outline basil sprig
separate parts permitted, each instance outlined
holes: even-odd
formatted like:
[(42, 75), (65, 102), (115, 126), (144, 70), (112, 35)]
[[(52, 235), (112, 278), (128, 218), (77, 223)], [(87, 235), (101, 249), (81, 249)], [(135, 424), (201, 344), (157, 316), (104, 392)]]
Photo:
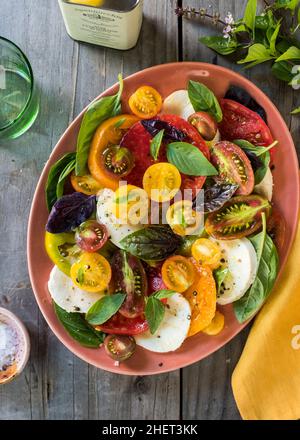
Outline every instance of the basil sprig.
[(218, 173), (216, 169), (208, 160), (198, 148), (191, 144), (183, 142), (175, 142), (167, 145), (167, 158), (170, 163), (176, 166), (176, 167), (180, 172), (189, 176), (208, 176), (217, 175)]
[(118, 293), (111, 295), (107, 295), (103, 297), (94, 304), (88, 311), (86, 315), (86, 319), (89, 324), (96, 325), (100, 325), (104, 323), (110, 319), (120, 308), (126, 298), (126, 294)]
[(165, 130), (164, 129), (160, 131), (159, 132), (151, 141), (150, 146), (150, 151), (151, 155), (155, 161), (157, 161), (159, 154), (160, 149), (164, 135)]
[(222, 121), (223, 117), (222, 111), (219, 103), (216, 97), (212, 91), (202, 83), (190, 80), (188, 86), (188, 90), (189, 98), (195, 111), (195, 112), (202, 111), (209, 113), (218, 123)]
[(46, 184), (46, 190), (45, 188), (46, 196), (46, 201), (49, 212), (57, 200), (57, 199), (63, 195), (63, 188), (65, 180), (69, 173), (73, 172), (76, 153), (67, 153), (52, 166), (49, 172)]
[(59, 320), (65, 329), (72, 338), (82, 345), (89, 348), (98, 348), (103, 342), (105, 337), (104, 333), (96, 331), (89, 325), (81, 314), (77, 313), (69, 313), (63, 309), (55, 303), (54, 304), (55, 311)]
[(148, 298), (146, 305), (145, 312), (145, 316), (148, 323), (151, 334), (155, 334), (159, 327), (164, 317), (165, 313), (165, 305), (160, 301), (163, 299), (167, 299), (177, 293), (172, 290), (165, 290), (165, 289), (156, 292)]
[(278, 273), (279, 257), (275, 246), (272, 240), (266, 233), (266, 219), (263, 213), (263, 231), (252, 238), (249, 238), (256, 251), (258, 263), (258, 268), (256, 277), (251, 287), (242, 298), (234, 303), (234, 310), (236, 317), (241, 324), (251, 318), (261, 307), (269, 295), (274, 285)]
[(123, 80), (120, 74), (119, 79), (120, 85), (118, 93), (114, 95), (101, 98), (90, 105), (84, 115), (81, 125), (77, 141), (76, 168), (75, 168), (77, 177), (88, 174), (87, 163), (91, 142), (96, 129), (102, 122), (121, 113), (121, 98), (123, 90)]

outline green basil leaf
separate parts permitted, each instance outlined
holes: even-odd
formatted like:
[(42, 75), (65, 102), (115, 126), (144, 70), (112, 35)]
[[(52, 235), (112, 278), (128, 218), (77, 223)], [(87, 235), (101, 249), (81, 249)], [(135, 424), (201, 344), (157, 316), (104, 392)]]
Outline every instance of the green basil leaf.
[(277, 55), (276, 46), (277, 39), (281, 26), (281, 22), (279, 22), (276, 26), (273, 32), (272, 33), (270, 40), (270, 50), (272, 55)]
[(165, 308), (161, 301), (155, 297), (151, 295), (148, 299), (145, 310), (145, 316), (149, 326), (150, 332), (151, 334), (155, 334), (155, 333), (159, 327), (164, 317), (165, 312)]
[(57, 185), (56, 191), (56, 195), (57, 199), (61, 198), (63, 196), (64, 192), (64, 188), (65, 182), (67, 178), (73, 171), (75, 169), (76, 159), (74, 159), (68, 164), (62, 172), (59, 178)]
[(120, 241), (120, 247), (135, 256), (146, 261), (151, 260), (158, 261), (163, 260), (170, 256), (178, 249), (182, 242), (182, 238), (172, 232), (171, 228), (160, 226), (150, 226), (128, 235)]
[(165, 131), (164, 129), (160, 131), (159, 132), (151, 141), (150, 146), (150, 151), (151, 155), (155, 161), (157, 161), (159, 154), (160, 149), (164, 135)]
[(189, 176), (211, 176), (219, 174), (216, 169), (208, 160), (198, 148), (190, 144), (183, 142), (175, 142), (167, 145), (167, 158), (169, 162), (177, 167), (180, 172)]
[(300, 113), (300, 107), (296, 107), (298, 108), (293, 109), (291, 113), (292, 115), (296, 115)]
[(276, 0), (272, 6), (275, 10), (280, 9), (289, 9), (292, 11), (294, 11), (297, 7), (299, 4), (299, 0)]
[(238, 46), (237, 40), (233, 38), (227, 39), (222, 36), (208, 36), (200, 38), (200, 42), (202, 42), (202, 43), (216, 52), (222, 55), (228, 55), (233, 53), (237, 50)]
[(126, 294), (119, 293), (111, 295), (107, 295), (103, 297), (92, 306), (88, 311), (86, 315), (86, 319), (89, 324), (96, 325), (100, 325), (108, 321), (120, 308), (126, 298)]
[(225, 267), (223, 268), (221, 267), (215, 270), (214, 270), (213, 274), (216, 282), (217, 288), (217, 292), (219, 295), (221, 287), (225, 280), (229, 272), (229, 269)]
[(108, 96), (101, 98), (97, 101), (93, 102), (88, 108), (83, 117), (77, 141), (76, 170), (76, 175), (82, 176), (83, 175), (88, 174), (87, 163), (90, 146), (93, 136), (97, 128), (101, 123), (110, 118), (119, 114), (121, 109), (121, 97), (123, 89), (123, 81), (121, 76), (119, 76), (120, 86), (119, 91), (116, 95)]
[(258, 262), (258, 269), (256, 277), (253, 284), (243, 297), (234, 303), (234, 310), (236, 317), (241, 324), (251, 318), (261, 307), (269, 295), (274, 285), (278, 272), (279, 260), (276, 248), (271, 238), (266, 233), (266, 221), (264, 215), (263, 220), (263, 231), (252, 238), (250, 240), (256, 250)]
[(292, 74), (293, 64), (288, 63), (287, 61), (283, 61), (277, 62), (277, 59), (276, 61), (271, 68), (272, 72), (276, 78), (283, 81), (288, 82), (292, 81), (294, 77), (294, 74)]
[(244, 14), (244, 16), (243, 21), (248, 28), (254, 32), (255, 28), (256, 13), (257, 7), (257, 0), (248, 0)]
[(244, 59), (237, 62), (239, 64), (250, 63), (245, 67), (249, 68), (269, 60), (276, 58), (273, 54), (272, 56), (270, 49), (266, 48), (263, 44), (257, 43), (250, 46), (247, 56)]
[(171, 297), (178, 292), (175, 292), (177, 291), (164, 289), (156, 292), (151, 296), (153, 296), (158, 299), (160, 300), (165, 299), (167, 299)]
[(291, 46), (279, 57), (276, 59), (276, 63), (280, 62), (281, 61), (285, 61), (295, 59), (300, 59), (300, 49), (295, 46)]
[(57, 185), (60, 177), (62, 173), (69, 164), (75, 159), (76, 155), (75, 153), (67, 153), (52, 166), (49, 172), (46, 184), (46, 190), (45, 188), (46, 196), (46, 201), (49, 212), (52, 208), (57, 199)]
[(255, 28), (262, 30), (267, 30), (269, 26), (270, 22), (269, 23), (269, 18), (267, 14), (262, 15), (256, 16), (255, 23)]
[(219, 103), (216, 97), (212, 91), (202, 83), (190, 80), (188, 86), (188, 90), (189, 98), (195, 111), (195, 112), (202, 111), (209, 113), (211, 116), (215, 118), (217, 122), (221, 122), (223, 117), (221, 108)]
[(105, 334), (101, 332), (98, 332), (91, 327), (89, 325), (81, 314), (77, 313), (68, 313), (54, 302), (54, 306), (57, 317), (68, 333), (72, 338), (82, 345), (89, 348), (97, 348), (104, 342)]

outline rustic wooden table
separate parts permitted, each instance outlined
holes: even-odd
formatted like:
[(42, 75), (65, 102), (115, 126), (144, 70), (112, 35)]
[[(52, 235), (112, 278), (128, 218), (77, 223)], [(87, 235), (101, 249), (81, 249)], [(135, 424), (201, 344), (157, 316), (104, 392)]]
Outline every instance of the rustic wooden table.
[[(239, 69), (200, 44), (198, 40), (200, 35), (215, 32), (211, 27), (177, 19), (174, 13), (176, 0), (145, 0), (145, 17), (142, 32), (137, 47), (125, 52), (79, 44), (70, 39), (66, 32), (57, 2), (53, 0), (1, 0), (0, 34), (18, 44), (28, 56), (32, 64), (41, 93), (41, 111), (36, 123), (30, 131), (17, 140), (0, 144), (0, 179), (1, 185), (0, 208), (0, 267), (1, 273), (0, 306), (6, 307), (17, 313), (24, 321), (30, 332), (32, 347), (30, 361), (25, 371), (17, 380), (0, 388), (0, 419), (240, 419), (231, 390), (231, 375), (242, 351), (248, 333), (247, 329), (217, 353), (198, 363), (182, 370), (153, 377), (125, 377), (104, 372), (88, 365), (72, 355), (51, 332), (40, 313), (32, 292), (27, 270), (26, 253), (26, 234), (28, 214), (36, 184), (45, 162), (60, 136), (79, 111), (103, 90), (115, 82), (120, 70), (124, 76), (153, 65), (179, 60), (204, 61)], [(290, 117), (290, 111), (296, 104), (292, 90), (272, 77), (264, 65), (243, 73), (256, 83), (277, 105), (296, 139), (300, 127), (297, 117)], [(224, 15), (229, 11), (235, 16), (240, 17), (246, 1), (222, 0), (209, 1), (183, 0), (183, 5), (200, 6), (209, 3)]]

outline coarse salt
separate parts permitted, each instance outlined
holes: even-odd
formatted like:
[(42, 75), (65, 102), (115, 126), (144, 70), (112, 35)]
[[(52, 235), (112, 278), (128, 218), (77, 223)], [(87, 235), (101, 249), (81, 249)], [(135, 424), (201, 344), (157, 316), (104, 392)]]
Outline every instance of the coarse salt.
[(16, 330), (11, 326), (0, 320), (0, 371), (4, 371), (10, 366), (14, 364), (17, 360), (20, 342), (19, 341), (19, 337)]

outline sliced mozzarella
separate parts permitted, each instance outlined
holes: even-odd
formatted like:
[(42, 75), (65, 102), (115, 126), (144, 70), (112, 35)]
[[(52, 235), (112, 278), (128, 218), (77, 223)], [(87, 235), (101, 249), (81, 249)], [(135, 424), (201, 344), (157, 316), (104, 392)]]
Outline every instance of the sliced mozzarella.
[(111, 240), (114, 244), (120, 247), (120, 241), (126, 236), (143, 228), (143, 225), (125, 225), (118, 219), (117, 219), (113, 213), (113, 205), (114, 191), (110, 189), (103, 189), (98, 193), (97, 198), (97, 221), (102, 224), (106, 226)]
[(272, 200), (273, 192), (273, 176), (271, 171), (269, 167), (268, 169), (265, 176), (261, 182), (257, 185), (254, 188), (254, 192), (266, 198), (270, 201)]
[(59, 270), (55, 265), (51, 272), (50, 277), (48, 282), (48, 286), (49, 292), (55, 303), (68, 312), (86, 313), (90, 308), (94, 304), (105, 295), (101, 292), (93, 293), (82, 290), (74, 285), (70, 277), (69, 277)]
[(150, 351), (164, 353), (174, 351), (181, 346), (187, 336), (189, 330), (191, 311), (189, 303), (182, 295), (177, 293), (168, 299), (163, 320), (156, 333), (153, 335), (148, 331), (142, 334), (135, 336), (136, 344)]
[(189, 116), (196, 112), (195, 111), (190, 101), (187, 90), (178, 90), (173, 93), (167, 97), (164, 101), (162, 109), (162, 113), (166, 114), (170, 114), (177, 115), (181, 117), (186, 120), (187, 120)]
[(243, 239), (231, 240), (222, 240), (216, 241), (220, 248), (222, 253), (222, 257), (225, 261), (222, 267), (227, 267), (229, 271), (221, 289), (221, 293), (217, 300), (220, 305), (225, 305), (236, 301), (242, 297), (253, 283), (256, 276), (258, 263), (256, 253), (254, 247), (248, 239), (244, 238)]

